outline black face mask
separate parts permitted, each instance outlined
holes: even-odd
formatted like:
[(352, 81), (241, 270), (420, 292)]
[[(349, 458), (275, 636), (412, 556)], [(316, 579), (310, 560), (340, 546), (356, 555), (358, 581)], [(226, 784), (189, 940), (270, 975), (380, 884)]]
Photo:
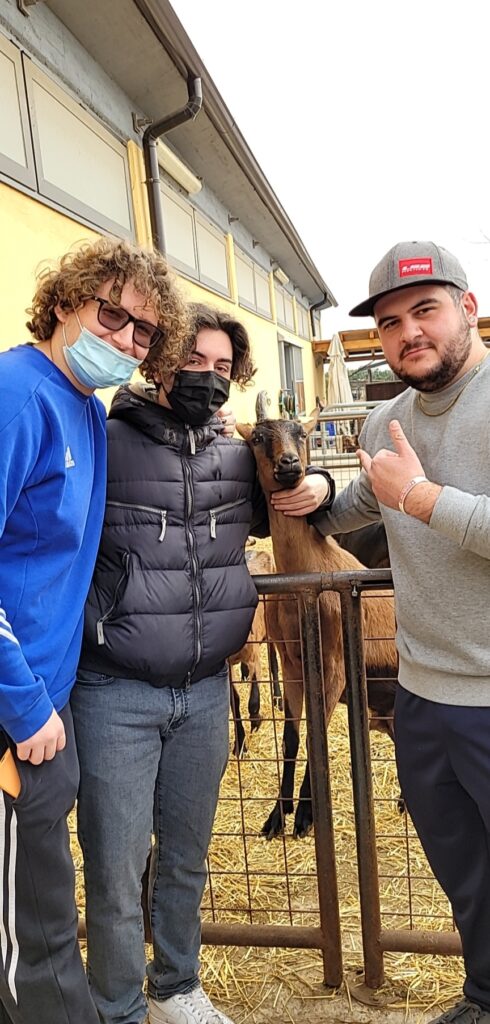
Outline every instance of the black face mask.
[(229, 398), (230, 381), (214, 371), (192, 371), (180, 370), (175, 374), (173, 386), (170, 392), (165, 392), (171, 408), (182, 421), (193, 426), (205, 425)]

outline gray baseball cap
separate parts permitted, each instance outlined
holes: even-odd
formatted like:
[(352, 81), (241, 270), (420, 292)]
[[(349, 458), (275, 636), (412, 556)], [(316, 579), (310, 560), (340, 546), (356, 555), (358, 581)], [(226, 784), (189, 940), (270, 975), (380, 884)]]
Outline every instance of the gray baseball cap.
[(390, 292), (414, 285), (434, 283), (443, 284), (452, 284), (464, 291), (469, 290), (465, 274), (458, 260), (450, 252), (430, 241), (408, 241), (398, 243), (384, 256), (371, 273), (369, 285), (369, 298), (350, 310), (350, 316), (363, 316), (374, 315), (374, 305), (381, 297)]

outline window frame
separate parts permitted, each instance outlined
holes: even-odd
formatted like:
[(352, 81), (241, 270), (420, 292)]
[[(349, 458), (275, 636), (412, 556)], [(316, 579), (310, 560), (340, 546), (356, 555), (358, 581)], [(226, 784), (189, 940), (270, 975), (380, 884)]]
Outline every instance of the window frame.
[(28, 188), (37, 189), (36, 167), (32, 142), (24, 69), (21, 49), (0, 32), (0, 50), (14, 65), (20, 116), (20, 123), (26, 159), (26, 164), (21, 164), (0, 151), (0, 172), (7, 177)]
[[(297, 311), (301, 310), (302, 313), (297, 312), (298, 329), (298, 335), (306, 340), (311, 340), (310, 333), (310, 324), (309, 309), (303, 303), (296, 299)], [(305, 318), (307, 329), (307, 334), (303, 333), (303, 317)]]
[[(196, 266), (192, 267), (177, 258), (169, 251), (168, 256), (169, 262), (174, 269), (191, 280), (226, 298), (231, 298), (231, 286), (229, 260), (226, 233), (217, 225), (211, 221), (189, 201), (170, 185), (166, 179), (160, 176), (160, 192), (190, 216), (192, 228), (192, 239)], [(223, 244), (228, 285), (227, 289), (219, 282), (210, 277), (201, 270), (197, 230), (197, 223)], [(163, 209), (163, 226), (165, 235), (165, 213)]]
[[(180, 194), (170, 187), (164, 179), (160, 178), (160, 192), (182, 209), (186, 214), (190, 214), (190, 218), (192, 230), (192, 239), (195, 262), (194, 267), (169, 254), (169, 260), (175, 269), (191, 279), (199, 282), (199, 265), (197, 249), (197, 241), (194, 223), (194, 207), (181, 196)], [(162, 209), (163, 217), (164, 237), (165, 235), (165, 211)], [(168, 243), (165, 241), (166, 249)]]
[[(303, 359), (303, 348), (301, 345), (289, 340), (278, 334), (281, 389), (295, 395), (295, 400), (297, 415), (301, 416), (306, 414), (305, 381)], [(302, 376), (296, 377), (295, 358), (299, 353)], [(291, 380), (288, 380), (289, 370), (292, 370), (291, 376)]]
[[(239, 306), (251, 311), (265, 319), (273, 322), (273, 315), (271, 298), (270, 293), (270, 281), (268, 272), (258, 264), (243, 250), (237, 245), (235, 245), (235, 260), (239, 259), (244, 263), (249, 266), (252, 272), (252, 278), (254, 298), (254, 303), (250, 303), (247, 299), (241, 296), (239, 291), (238, 276), (237, 279), (237, 288), (238, 302)], [(269, 309), (266, 310), (259, 304), (257, 296), (256, 275), (267, 282), (269, 298)]]
[[(43, 71), (26, 53), (22, 53), (27, 98), (30, 115), (33, 148), (37, 179), (37, 191), (40, 197), (54, 203), (71, 215), (80, 217), (94, 227), (121, 237), (135, 238), (134, 214), (127, 147), (105, 127), (95, 114), (86, 110), (65, 87), (60, 85)], [(52, 183), (44, 177), (37, 115), (34, 96), (34, 83), (44, 89), (98, 137), (122, 159), (129, 220), (129, 224), (122, 224), (107, 217), (94, 207), (88, 205), (70, 193)]]
[[(195, 236), (195, 246), (197, 253), (197, 257), (199, 280), (202, 284), (224, 296), (229, 297), (231, 293), (230, 280), (230, 271), (228, 263), (228, 254), (225, 233), (218, 228), (204, 217), (197, 209), (193, 207), (194, 214)], [(202, 272), (200, 259), (197, 229), (198, 224), (216, 238), (219, 242), (223, 244), (226, 270), (227, 284), (227, 288), (224, 288), (221, 282), (217, 282)]]

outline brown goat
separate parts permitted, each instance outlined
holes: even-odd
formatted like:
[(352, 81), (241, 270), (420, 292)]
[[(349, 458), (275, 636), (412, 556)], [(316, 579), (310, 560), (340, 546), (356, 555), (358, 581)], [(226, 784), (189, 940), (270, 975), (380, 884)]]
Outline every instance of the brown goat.
[[(313, 419), (307, 426), (291, 420), (263, 420), (255, 425), (238, 425), (239, 433), (249, 442), (256, 459), (260, 482), (268, 501), (270, 524), (276, 568), (279, 573), (334, 572), (365, 568), (354, 556), (340, 548), (332, 538), (324, 538), (302, 517), (289, 517), (275, 511), (270, 501), (271, 492), (296, 487), (304, 477), (307, 459), (307, 435), (316, 423)], [(262, 831), (269, 839), (283, 831), (285, 815), (293, 812), (294, 767), (299, 744), (299, 729), (303, 705), (303, 675), (296, 601), (278, 600), (271, 602), (268, 617), (272, 630), (271, 639), (277, 642), (282, 665), (285, 702), (284, 745), (284, 765), (280, 796)], [(395, 624), (392, 596), (379, 592), (375, 597), (365, 596), (362, 601), (368, 683), (368, 704), (372, 714), (371, 727), (392, 733), (392, 718), (397, 676), (397, 655), (393, 638)], [(326, 716), (327, 724), (337, 704), (343, 698), (345, 686), (339, 597), (333, 592), (324, 592), (319, 601)], [(310, 778), (307, 764), (295, 818), (294, 833), (298, 836), (306, 835), (312, 825)]]
[[(250, 691), (248, 703), (248, 709), (252, 733), (258, 729), (262, 720), (260, 714), (260, 696), (259, 681), (262, 677), (261, 658), (262, 644), (268, 642), (268, 628), (264, 601), (261, 599), (256, 609), (250, 633), (246, 643), (239, 651), (228, 659), (230, 667), (240, 665), (242, 681), (250, 680)], [(230, 678), (230, 700), (235, 729), (235, 738), (233, 753), (240, 758), (246, 751), (245, 732), (240, 712), (240, 699), (238, 689)], [(270, 575), (276, 571), (271, 553), (264, 551), (247, 551), (246, 556), (249, 572), (253, 575)], [(282, 698), (280, 689), (277, 656), (274, 644), (268, 643), (268, 651), (273, 687), (273, 699), (276, 707), (282, 711)]]

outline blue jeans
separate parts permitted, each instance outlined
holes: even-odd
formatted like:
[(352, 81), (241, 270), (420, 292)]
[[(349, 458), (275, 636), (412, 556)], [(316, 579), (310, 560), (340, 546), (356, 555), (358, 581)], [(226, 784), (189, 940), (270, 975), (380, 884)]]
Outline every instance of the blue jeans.
[(88, 973), (92, 996), (103, 1024), (140, 1024), (147, 1012), (142, 987), (145, 974), (145, 956), (141, 900), (141, 883), (154, 830), (156, 839), (152, 860), (150, 910), (153, 935), (153, 959), (148, 966), (149, 994), (159, 1000), (194, 988), (198, 981), (200, 937), (200, 905), (206, 879), (206, 859), (218, 797), (219, 785), (227, 763), (229, 740), (229, 694), (228, 671), (225, 667), (220, 673), (183, 689), (157, 688), (138, 680), (112, 677), (80, 669), (71, 698), (81, 772), (78, 812), (79, 835), (84, 857), (86, 901)]

